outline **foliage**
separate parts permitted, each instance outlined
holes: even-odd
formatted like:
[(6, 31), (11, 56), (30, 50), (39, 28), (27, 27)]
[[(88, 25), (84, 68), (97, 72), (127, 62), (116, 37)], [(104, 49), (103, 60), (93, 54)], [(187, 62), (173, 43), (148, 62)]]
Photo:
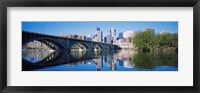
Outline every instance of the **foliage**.
[(154, 32), (152, 31), (145, 31), (137, 34), (133, 37), (132, 38), (132, 42), (133, 46), (142, 51), (148, 51), (156, 49), (163, 49), (167, 48), (172, 47), (176, 49), (177, 52), (178, 50), (178, 36), (177, 34), (173, 34), (169, 33), (160, 35), (158, 34), (154, 34)]

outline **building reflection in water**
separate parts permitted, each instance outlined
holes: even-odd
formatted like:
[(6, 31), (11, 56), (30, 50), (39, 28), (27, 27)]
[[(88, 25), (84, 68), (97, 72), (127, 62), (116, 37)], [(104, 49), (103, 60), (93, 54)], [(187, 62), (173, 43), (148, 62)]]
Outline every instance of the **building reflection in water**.
[(101, 58), (97, 58), (99, 59), (94, 59), (94, 63), (95, 61), (97, 71), (100, 71), (102, 67), (102, 62)]
[(52, 56), (51, 54), (55, 52), (54, 51), (42, 50), (44, 51), (36, 50), (32, 50), (28, 51), (24, 50), (23, 49), (22, 54), (23, 59), (27, 60), (33, 63), (35, 63), (42, 60), (43, 59), (49, 56), (50, 55), (51, 55), (52, 59), (53, 58), (53, 54)]
[(113, 72), (114, 70), (115, 72), (116, 66), (116, 61), (112, 60), (112, 68), (111, 66)]
[[(118, 51), (70, 51), (70, 53), (66, 52), (64, 52), (64, 54), (59, 55), (64, 57), (56, 58), (55, 58), (54, 62), (50, 62), (51, 64), (47, 64), (49, 63), (48, 62), (38, 63), (35, 61), (40, 61), (46, 58), (46, 57), (50, 58), (57, 57), (59, 56), (51, 55), (55, 52), (43, 51), (36, 51), (38, 52), (32, 51), (23, 51), (23, 59), (24, 59), (29, 62), (34, 63), (36, 63), (34, 66), (34, 67), (41, 66), (41, 67), (36, 68), (39, 70), (41, 69), (45, 69), (47, 70), (53, 67), (55, 68), (60, 66), (65, 65), (66, 71), (72, 71), (76, 70), (85, 71), (94, 71), (92, 70), (101, 71), (119, 71), (130, 71), (146, 69), (151, 68), (150, 70), (156, 70), (158, 67), (160, 71), (161, 70), (166, 70), (170, 68), (168, 67), (172, 68), (170, 70), (178, 71), (178, 58), (177, 56), (177, 60), (170, 60), (171, 58), (169, 57), (174, 56), (173, 54), (169, 56), (167, 54), (168, 60), (161, 58), (160, 59), (161, 61), (158, 63), (153, 63), (156, 65), (150, 65), (151, 67), (144, 68), (149, 64), (150, 63), (146, 62), (142, 62), (144, 61), (148, 61), (143, 56), (143, 55), (137, 55), (139, 54), (138, 53), (132, 50), (122, 50)], [(42, 67), (42, 65), (48, 65), (49, 66), (44, 66)], [(166, 62), (169, 61), (173, 61), (169, 63)], [(137, 59), (138, 56), (141, 58)], [(71, 68), (72, 69), (67, 69), (67, 68)], [(158, 56), (157, 59), (159, 59), (159, 58)], [(162, 57), (164, 55), (160, 56)], [(139, 62), (134, 62), (137, 61)], [(147, 63), (148, 63), (148, 64), (144, 64)], [(97, 69), (92, 69), (95, 68)], [(142, 57), (142, 61), (141, 59)]]

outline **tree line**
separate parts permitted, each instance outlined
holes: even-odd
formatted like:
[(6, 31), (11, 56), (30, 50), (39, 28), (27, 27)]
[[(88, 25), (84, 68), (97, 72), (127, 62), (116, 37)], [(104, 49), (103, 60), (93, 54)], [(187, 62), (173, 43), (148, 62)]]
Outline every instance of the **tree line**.
[(171, 34), (173, 33), (158, 34), (154, 34), (154, 32), (152, 31), (144, 31), (142, 32), (141, 32), (132, 37), (132, 43), (135, 48), (140, 51), (147, 51), (162, 50), (170, 48), (171, 49), (175, 50), (177, 53), (178, 49), (178, 35), (177, 33)]

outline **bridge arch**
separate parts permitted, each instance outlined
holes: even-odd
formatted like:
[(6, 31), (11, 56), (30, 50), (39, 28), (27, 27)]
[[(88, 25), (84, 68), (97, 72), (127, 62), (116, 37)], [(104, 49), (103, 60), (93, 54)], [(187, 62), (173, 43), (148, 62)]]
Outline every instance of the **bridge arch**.
[(30, 42), (37, 41), (38, 41), (44, 44), (50, 48), (54, 50), (65, 49), (64, 45), (63, 45), (58, 41), (54, 39), (48, 38), (35, 38), (27, 40), (23, 42), (22, 41), (22, 46), (23, 46)]
[(112, 50), (112, 47), (110, 45), (106, 45), (106, 49), (108, 50)]
[(80, 48), (79, 49), (85, 50), (89, 49), (89, 45), (82, 42), (74, 42), (70, 47), (70, 49), (74, 48), (72, 47), (76, 45)]
[(103, 46), (100, 44), (95, 44), (94, 46), (94, 50), (103, 50)]

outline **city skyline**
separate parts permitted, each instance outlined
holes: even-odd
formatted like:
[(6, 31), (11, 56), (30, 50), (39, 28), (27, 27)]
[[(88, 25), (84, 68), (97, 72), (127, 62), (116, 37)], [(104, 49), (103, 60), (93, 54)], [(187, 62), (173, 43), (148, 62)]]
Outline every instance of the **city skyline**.
[(106, 33), (113, 28), (115, 28), (116, 32), (116, 36), (118, 37), (119, 33), (127, 31), (142, 31), (147, 28), (151, 28), (155, 29), (155, 33), (159, 33), (158, 34), (162, 31), (166, 31), (172, 33), (178, 33), (178, 22), (22, 22), (22, 30), (27, 31), (35, 32), (38, 33), (42, 33), (47, 34), (60, 36), (61, 35), (65, 35), (76, 34), (84, 36), (93, 35), (95, 35), (95, 33), (97, 29), (98, 26), (103, 33), (103, 37), (104, 37), (108, 34)]
[(22, 22), (22, 71), (44, 71), (42, 70), (49, 71), (178, 71), (178, 22)]

